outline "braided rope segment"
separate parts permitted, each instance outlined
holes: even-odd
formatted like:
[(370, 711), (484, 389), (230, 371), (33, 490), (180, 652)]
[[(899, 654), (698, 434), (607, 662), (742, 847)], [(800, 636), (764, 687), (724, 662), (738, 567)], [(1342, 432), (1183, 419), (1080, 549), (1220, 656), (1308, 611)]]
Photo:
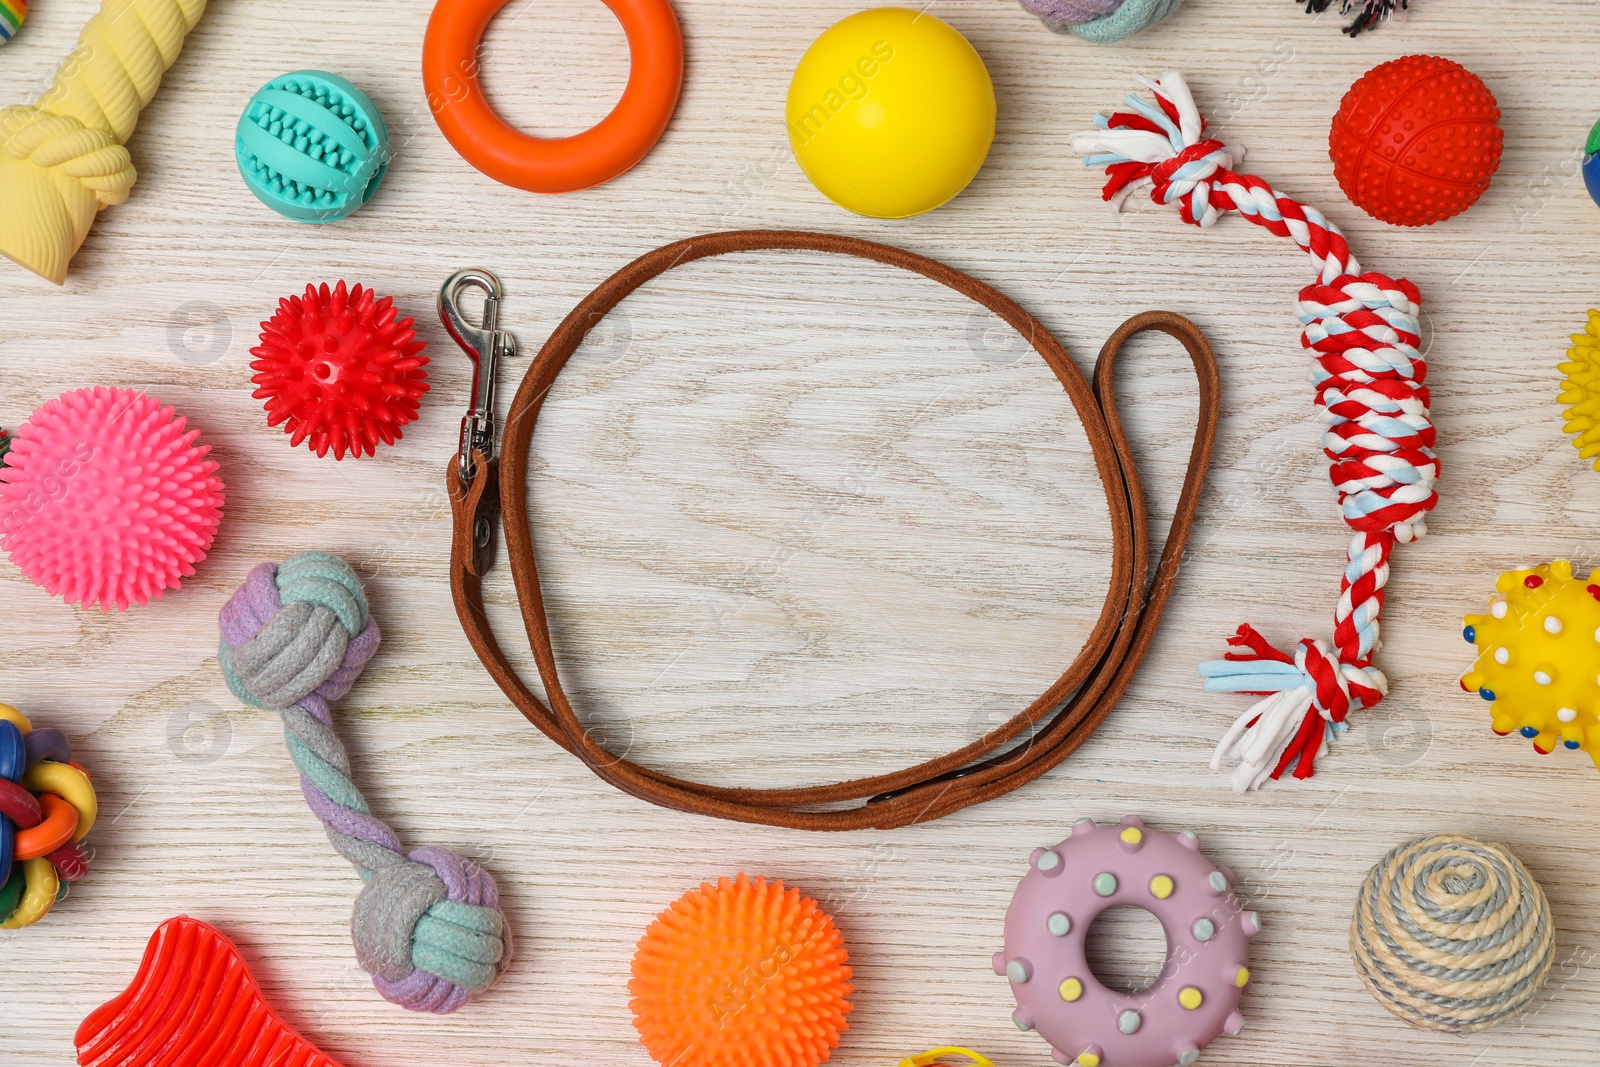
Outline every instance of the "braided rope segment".
[(1207, 229), (1229, 210), (1295, 244), (1313, 261), (1317, 279), (1298, 294), (1303, 346), (1314, 354), (1311, 382), (1326, 425), (1322, 441), (1344, 520), (1355, 532), (1349, 545), (1331, 644), (1306, 638), (1292, 654), (1273, 647), (1248, 625), (1238, 628), (1225, 659), (1199, 665), (1206, 689), (1265, 697), (1237, 719), (1216, 748), (1214, 768), (1226, 757), (1239, 759), (1231, 780), (1241, 793), (1287, 772), (1306, 779), (1351, 711), (1375, 706), (1387, 692), (1387, 680), (1370, 661), (1380, 645), (1380, 619), (1393, 546), (1425, 535), (1427, 513), (1438, 501), (1434, 485), (1439, 473), (1419, 328), (1420, 293), (1409, 281), (1363, 271), (1339, 229), (1314, 208), (1299, 203), (1252, 175), (1236, 171), (1244, 153), (1211, 137), (1182, 75), (1171, 71), (1157, 81), (1141, 80), (1155, 95), (1154, 105), (1136, 94), (1126, 97), (1126, 110), (1096, 117), (1097, 129), (1074, 136), (1072, 145), (1090, 167), (1104, 167), (1109, 176), (1102, 195), (1118, 207), (1135, 190), (1148, 186), (1153, 202), (1174, 206), (1185, 222)]
[(1520, 861), (1504, 847), (1453, 833), (1420, 837), (1395, 847), (1371, 869), (1361, 889), (1350, 927), (1350, 948), (1360, 979), (1379, 1002), (1399, 1018), (1421, 1029), (1458, 1033), (1486, 1030), (1525, 1009), (1545, 980), (1554, 958), (1554, 923), (1545, 893)]
[(153, 98), (163, 74), (180, 53), (184, 39), (203, 14), (207, 0), (107, 0), (83, 28), (78, 45), (57, 70), (51, 85), (33, 104), (0, 108), (0, 205), (0, 252), (20, 265), (60, 285), (65, 279), (68, 263), (82, 243), (99, 209), (125, 201), (137, 175), (124, 144), (133, 132), (141, 109)]
[(345, 695), (380, 643), (359, 578), (343, 561), (327, 553), (307, 552), (292, 556), (281, 564), (259, 564), (222, 609), (219, 663), (230, 689), (245, 703), (279, 712), (284, 722), (286, 746), (301, 776), (302, 792), (334, 847), (366, 881), (355, 905), (350, 927), (358, 959), (383, 997), (412, 1010), (446, 1013), (460, 1008), (471, 994), (490, 988), (510, 961), (510, 931), (498, 906), (498, 889), (490, 874), (443, 848), (424, 848), (406, 854), (393, 830), (375, 816), (352, 779), (348, 755), (332, 727), (328, 703)]

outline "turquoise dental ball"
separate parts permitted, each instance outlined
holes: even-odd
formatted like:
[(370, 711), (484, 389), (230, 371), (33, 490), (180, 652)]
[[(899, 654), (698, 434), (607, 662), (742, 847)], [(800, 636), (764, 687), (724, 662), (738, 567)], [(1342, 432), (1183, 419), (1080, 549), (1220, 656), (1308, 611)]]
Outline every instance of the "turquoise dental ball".
[(303, 222), (322, 223), (346, 218), (372, 198), (384, 176), (390, 156), (388, 131), (381, 114), (365, 93), (345, 79), (331, 73), (310, 70), (291, 72), (273, 79), (254, 94), (239, 120), (234, 148), (240, 173), (254, 195), (280, 215)]

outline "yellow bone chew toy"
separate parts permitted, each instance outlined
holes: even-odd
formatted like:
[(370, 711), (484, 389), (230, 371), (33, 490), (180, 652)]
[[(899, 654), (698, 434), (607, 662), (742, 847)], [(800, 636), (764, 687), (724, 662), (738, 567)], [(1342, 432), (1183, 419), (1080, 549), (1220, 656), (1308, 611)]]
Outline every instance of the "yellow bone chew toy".
[(1600, 767), (1600, 571), (1592, 573), (1587, 581), (1574, 578), (1571, 562), (1560, 560), (1503, 573), (1495, 583), (1499, 594), (1490, 601), (1488, 615), (1465, 615), (1463, 636), (1479, 649), (1474, 667), (1461, 678), (1462, 688), (1491, 702), (1492, 727), (1504, 736), (1515, 730), (1532, 740), (1536, 750), (1547, 755), (1559, 743), (1570, 749), (1585, 749)]
[(207, 0), (104, 0), (99, 12), (84, 26), (77, 48), (60, 64), (50, 88), (31, 105), (13, 105), (0, 111), (0, 253), (56, 284), (64, 283), (69, 261), (81, 245), (99, 209), (125, 201), (137, 175), (124, 144), (135, 128), (140, 110), (151, 100), (165, 71), (179, 55), (185, 36), (201, 17)]

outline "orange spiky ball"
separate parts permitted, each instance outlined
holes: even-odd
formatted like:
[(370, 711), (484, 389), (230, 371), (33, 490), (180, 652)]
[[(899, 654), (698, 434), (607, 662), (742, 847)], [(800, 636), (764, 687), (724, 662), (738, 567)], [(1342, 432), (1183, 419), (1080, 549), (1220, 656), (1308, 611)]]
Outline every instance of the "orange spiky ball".
[(632, 966), (630, 1006), (642, 1044), (658, 1063), (681, 1067), (813, 1067), (826, 1061), (847, 1026), (851, 974), (841, 936), (832, 918), (797, 890), (758, 877), (752, 882), (742, 872), (733, 882), (725, 877), (686, 893), (656, 917), (639, 942)]

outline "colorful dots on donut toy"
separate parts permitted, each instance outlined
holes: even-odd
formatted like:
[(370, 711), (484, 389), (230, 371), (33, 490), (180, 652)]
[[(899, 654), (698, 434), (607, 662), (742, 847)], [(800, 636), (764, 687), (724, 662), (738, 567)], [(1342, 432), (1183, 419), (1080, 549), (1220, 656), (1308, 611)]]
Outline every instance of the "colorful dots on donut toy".
[(402, 437), (402, 428), (417, 418), (421, 397), (429, 390), (423, 341), (417, 340), (412, 317), (399, 318), (391, 296), (378, 299), (373, 291), (358, 284), (351, 290), (342, 279), (335, 286), (307, 284), (304, 294), (282, 298), (272, 318), (262, 323), (259, 345), (251, 350), (255, 399), (264, 400), (268, 427), (282, 426), (293, 448), (304, 443), (321, 458), (332, 451), (336, 460), (374, 455), (378, 444), (391, 445)]
[(1420, 1029), (1462, 1034), (1485, 1030), (1513, 1018), (1528, 1005), (1546, 979), (1555, 955), (1555, 926), (1546, 895), (1521, 862), (1503, 846), (1451, 833), (1414, 838), (1392, 849), (1370, 871), (1361, 888), (1350, 928), (1350, 950), (1360, 979), (1382, 1006), (1404, 1022)]
[(349, 216), (372, 198), (384, 178), (390, 158), (389, 134), (381, 113), (366, 94), (342, 77), (318, 70), (293, 71), (271, 80), (253, 95), (236, 125), (235, 159), (246, 185), (260, 201), (284, 217), (308, 223), (332, 222)]
[(1460, 679), (1462, 687), (1490, 702), (1491, 727), (1501, 737), (1515, 733), (1531, 740), (1536, 752), (1547, 755), (1557, 747), (1585, 750), (1600, 765), (1600, 600), (1595, 594), (1600, 571), (1585, 581), (1574, 577), (1570, 561), (1558, 560), (1502, 573), (1496, 583), (1497, 594), (1490, 602), (1487, 614), (1465, 616), (1463, 634), (1478, 651), (1473, 667)]
[(1504, 138), (1496, 98), (1480, 78), (1453, 61), (1436, 56), (1410, 55), (1374, 67), (1348, 89), (1330, 126), (1329, 149), (1336, 178), (1349, 200), (1374, 218), (1396, 225), (1424, 226), (1448, 219), (1467, 209), (1483, 195), (1500, 164)]
[(800, 60), (788, 90), (785, 113), (788, 135), (797, 161), (808, 179), (831, 201), (860, 215), (881, 218), (907, 218), (937, 208), (961, 192), (981, 170), (994, 138), (997, 101), (990, 76), (980, 55), (956, 29), (930, 13), (886, 6), (847, 16), (820, 35)]
[[(1152, 829), (1131, 815), (1115, 825), (1079, 820), (1066, 841), (1031, 854), (1031, 868), (1019, 884), (1005, 918), (1005, 948), (993, 956), (994, 971), (1009, 980), (1018, 1007), (1011, 1018), (1020, 1030), (1037, 1032), (1049, 1045), (1057, 1063), (1082, 1067), (1188, 1067), (1215, 1038), (1242, 1030), (1241, 994), (1250, 987), (1249, 942), (1260, 929), (1259, 917), (1243, 909), (1234, 893), (1232, 873), (1206, 860), (1193, 833), (1172, 834)], [(1090, 968), (1085, 949), (1087, 931), (1104, 911), (1123, 904), (1146, 909), (1160, 921), (1167, 937), (1167, 960), (1154, 984), (1136, 993), (1108, 989)]]
[(28, 8), (26, 0), (0, 0), (0, 44), (4, 44), (10, 41), (17, 33), (26, 17)]
[(628, 986), (635, 1027), (646, 1050), (658, 1063), (680, 1067), (814, 1067), (826, 1061), (847, 1027), (851, 974), (841, 936), (832, 918), (796, 889), (743, 876), (699, 885), (660, 913), (639, 941)]
[(60, 730), (35, 730), (27, 717), (9, 705), (0, 705), (0, 930), (16, 930), (39, 922), (67, 892), (68, 886), (88, 873), (89, 856), (79, 844), (93, 826), (99, 809), (94, 789), (87, 772), (71, 759), (70, 744)]
[(39, 407), (17, 431), (0, 473), (0, 548), (33, 583), (70, 604), (122, 611), (179, 587), (208, 553), (222, 518), (223, 486), (209, 448), (172, 408), (133, 390), (98, 386), (69, 392)]

